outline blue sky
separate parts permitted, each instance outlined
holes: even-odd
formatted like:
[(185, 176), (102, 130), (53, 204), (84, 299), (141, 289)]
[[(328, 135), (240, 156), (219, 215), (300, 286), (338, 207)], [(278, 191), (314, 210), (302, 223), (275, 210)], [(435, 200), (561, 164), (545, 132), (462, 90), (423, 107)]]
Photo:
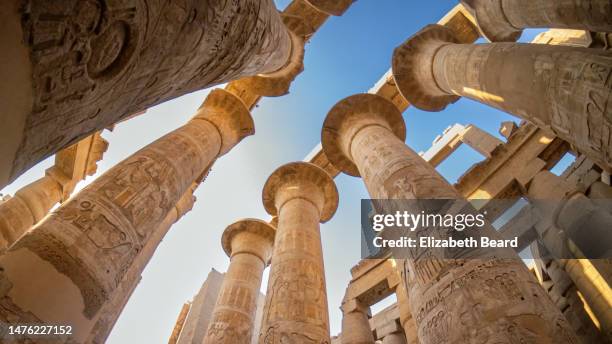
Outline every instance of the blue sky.
[[(278, 98), (264, 98), (253, 112), (257, 135), (248, 138), (215, 164), (209, 177), (196, 192), (198, 200), (193, 210), (171, 229), (143, 274), (143, 278), (126, 307), (109, 339), (109, 343), (166, 343), (182, 304), (196, 294), (210, 269), (225, 271), (229, 262), (220, 245), (221, 234), (226, 226), (244, 217), (268, 219), (261, 202), (261, 189), (270, 173), (282, 164), (303, 159), (320, 141), (321, 126), (328, 111), (338, 100), (356, 93), (367, 92), (389, 68), (393, 49), (411, 35), (427, 24), (435, 23), (456, 5), (458, 1), (442, 0), (423, 2), (400, 0), (359, 0), (343, 16), (330, 18), (306, 47), (305, 70), (293, 84), (289, 95)], [(368, 197), (360, 179), (340, 174), (336, 181), (340, 194), (340, 204), (334, 219), (321, 226), (326, 273), (332, 335), (340, 331), (340, 303), (350, 277), (349, 269), (360, 260), (359, 199)], [(110, 143), (109, 149), (98, 170), (103, 172), (153, 140), (185, 123), (194, 113), (208, 92), (203, 90), (149, 109), (146, 114), (118, 125), (114, 131), (103, 133)], [(416, 151), (427, 150), (434, 138), (454, 123), (473, 124), (501, 138), (497, 132), (500, 122), (518, 119), (471, 101), (463, 99), (439, 113), (427, 113), (410, 107), (404, 114), (407, 126), (407, 144)], [(469, 148), (463, 147), (438, 168), (451, 183), (481, 157)], [(0, 192), (9, 194), (44, 174), (44, 169), (52, 165), (52, 159), (47, 159)], [(277, 6), (282, 10), (289, 0), (276, 0)], [(529, 41), (537, 32), (529, 31), (522, 40)], [(91, 177), (79, 187), (95, 179)]]

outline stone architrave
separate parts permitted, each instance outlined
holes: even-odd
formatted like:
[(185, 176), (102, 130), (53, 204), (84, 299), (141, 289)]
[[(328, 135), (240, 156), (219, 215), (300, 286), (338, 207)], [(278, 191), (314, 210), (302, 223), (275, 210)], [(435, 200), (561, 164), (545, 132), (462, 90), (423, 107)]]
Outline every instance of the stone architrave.
[(460, 44), (452, 31), (440, 25), (429, 25), (395, 49), (392, 65), (394, 78), (400, 91), (410, 103), (420, 109), (428, 111), (439, 111), (462, 97), (467, 97), (530, 121), (541, 128), (553, 131), (557, 136), (570, 143), (605, 169), (612, 171), (612, 107), (608, 104), (612, 93), (612, 56), (609, 52), (587, 48), (514, 43)]
[(0, 258), (0, 321), (8, 323), (35, 323), (71, 325), (73, 329), (72, 341), (81, 343), (87, 338), (105, 305), (111, 298), (139, 254), (155, 236), (155, 230), (187, 190), (216, 159), (230, 150), (245, 137), (254, 133), (253, 122), (249, 112), (239, 98), (224, 90), (213, 90), (193, 118), (186, 124), (143, 148), (105, 173), (60, 207), (17, 241)]
[(348, 9), (355, 0), (304, 0), (309, 4), (318, 10), (329, 15), (340, 16)]
[(598, 32), (612, 32), (612, 3), (607, 0), (462, 0), (461, 2), (471, 8), (474, 14), (481, 32), (489, 40), (494, 42), (509, 41), (516, 41), (520, 36), (524, 28), (551, 28), (584, 30)]
[(220, 292), (216, 302), (203, 344), (250, 344), (255, 321), (256, 308), (263, 272), (271, 257), (276, 229), (265, 221), (254, 219), (243, 219), (227, 227), (222, 236), (222, 246), (230, 258), (230, 265), (222, 283)]
[[(409, 259), (397, 261), (404, 262), (402, 283), (407, 290), (411, 308), (417, 327), (419, 340), (423, 343), (446, 343), (453, 344), (477, 342), (492, 343), (545, 342), (552, 343), (576, 343), (576, 339), (567, 322), (522, 262), (518, 259), (496, 259), (489, 255), (479, 255), (480, 251), (474, 251), (471, 259), (436, 259), (436, 253), (429, 249), (422, 249), (417, 252), (411, 250)], [(361, 94), (346, 98), (334, 106), (325, 120), (322, 135), (323, 150), (336, 167), (348, 174), (362, 177), (371, 197), (375, 199), (460, 199), (459, 195), (454, 188), (415, 152), (405, 145), (405, 125), (400, 112), (392, 103), (379, 96), (368, 94)], [(491, 227), (479, 229), (483, 236), (495, 231)]]
[(291, 38), (272, 0), (201, 1), (195, 0), (161, 2), (149, 0), (88, 0), (38, 1), (6, 0), (0, 4), (0, 42), (4, 48), (0, 59), (0, 100), (3, 125), (0, 134), (0, 188), (39, 161), (84, 137), (154, 105), (194, 91), (247, 76), (277, 71), (287, 63), (291, 50)]
[(263, 202), (266, 210), (270, 215), (278, 216), (278, 221), (262, 323), (259, 340), (259, 344), (278, 343), (330, 343), (328, 308), (319, 224), (332, 218), (338, 204), (338, 193), (332, 178), (322, 169), (313, 164), (301, 162), (295, 162), (280, 166), (268, 179), (263, 190)]
[(374, 344), (374, 338), (368, 317), (368, 309), (359, 300), (354, 299), (343, 302), (341, 309), (343, 314), (342, 321), (342, 325), (341, 340), (342, 344)]

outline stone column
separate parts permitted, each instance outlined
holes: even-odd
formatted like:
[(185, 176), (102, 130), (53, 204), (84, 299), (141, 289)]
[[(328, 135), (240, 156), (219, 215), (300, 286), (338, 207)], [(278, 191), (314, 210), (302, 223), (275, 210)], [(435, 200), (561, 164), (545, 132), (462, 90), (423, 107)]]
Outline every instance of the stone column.
[(343, 302), (341, 308), (343, 316), (342, 319), (342, 323), (341, 340), (342, 344), (374, 344), (374, 338), (367, 314), (368, 312), (367, 306), (363, 305), (359, 300), (353, 299)]
[(46, 157), (88, 135), (111, 125), (133, 114), (160, 103), (194, 91), (247, 76), (277, 71), (287, 63), (291, 49), (291, 39), (272, 0), (201, 1), (187, 0), (181, 2), (85, 0), (71, 0), (59, 2), (35, 1), (24, 7), (21, 0), (9, 0), (0, 2), (0, 42), (4, 48), (0, 59), (0, 73), (3, 77), (0, 87), (0, 102), (3, 106), (3, 125), (0, 130), (0, 188)]
[(403, 333), (397, 332), (386, 335), (383, 339), (382, 344), (408, 344), (406, 338)]
[(600, 32), (612, 32), (612, 4), (607, 0), (461, 0), (466, 5), (472, 9), (481, 31), (486, 38), (493, 42), (508, 41), (516, 41), (520, 36), (524, 28), (549, 28), (572, 29)]
[(97, 163), (102, 157), (109, 144), (100, 135), (99, 131), (92, 135), (71, 146), (64, 149), (56, 154), (54, 166), (46, 170), (44, 177), (18, 190), (13, 197), (6, 202), (0, 204), (0, 251), (3, 251), (34, 225), (44, 218), (53, 206), (67, 199), (73, 191), (78, 182), (95, 173), (97, 169)]
[[(546, 226), (536, 226), (543, 242), (548, 250), (558, 258), (581, 257), (586, 257), (594, 259), (604, 259), (609, 257), (612, 252), (612, 234), (610, 230), (612, 226), (612, 215), (602, 204), (590, 199), (580, 191), (578, 186), (544, 169), (538, 173), (529, 184), (526, 194)], [(542, 227), (549, 227), (546, 231), (539, 230)], [(587, 230), (589, 235), (584, 235)]]
[[(398, 307), (400, 314), (400, 322), (404, 331), (405, 337), (407, 344), (419, 344), (416, 324), (410, 308), (410, 303), (407, 292), (405, 284), (399, 284), (396, 288), (396, 295)], [(400, 260), (396, 260), (401, 266), (405, 266), (405, 262)], [(406, 277), (402, 275), (401, 279), (406, 279)]]
[(109, 301), (140, 252), (148, 246), (160, 224), (190, 186), (218, 157), (226, 153), (246, 136), (253, 133), (253, 122), (249, 112), (238, 98), (224, 90), (213, 90), (193, 118), (186, 124), (145, 147), (108, 171), (59, 208), (20, 239), (0, 259), (0, 321), (22, 323), (26, 322), (73, 325), (73, 341), (83, 342), (90, 332), (104, 305)]
[(124, 309), (132, 294), (142, 279), (141, 273), (154, 255), (155, 251), (165, 236), (174, 224), (193, 208), (196, 198), (193, 194), (198, 184), (194, 183), (183, 195), (173, 208), (172, 208), (134, 259), (118, 286), (109, 299), (104, 305), (99, 313), (96, 323), (90, 333), (86, 342), (93, 344), (101, 344), (105, 343), (116, 322)]
[(601, 333), (610, 341), (612, 341), (612, 311), (610, 306), (612, 303), (612, 290), (609, 284), (595, 267), (592, 261), (587, 259), (565, 259), (558, 261), (559, 265), (563, 267), (578, 289), (582, 294), (600, 324)]
[[(450, 344), (475, 342), (492, 343), (510, 343), (533, 341), (557, 343), (575, 343), (575, 337), (566, 321), (518, 257), (514, 259), (500, 259), (480, 251), (471, 252), (473, 259), (436, 259), (436, 251), (421, 249), (418, 257), (411, 251), (408, 258), (397, 262), (404, 262), (402, 283), (407, 288), (411, 309), (417, 326), (419, 340), (425, 344), (445, 342)], [(334, 106), (325, 120), (322, 135), (322, 146), (331, 163), (345, 173), (362, 177), (372, 198), (377, 199), (460, 199), (453, 187), (416, 153), (404, 144), (405, 126), (400, 112), (393, 104), (380, 96), (369, 94), (361, 94), (346, 98)], [(491, 226), (478, 230), (484, 235), (494, 236)], [(431, 259), (422, 258), (430, 254)]]
[(612, 107), (608, 106), (608, 99), (612, 93), (611, 81), (612, 67), (612, 56), (607, 52), (593, 49), (563, 46), (552, 46), (537, 44), (499, 43), (473, 45), (459, 43), (451, 30), (439, 25), (429, 25), (409, 39), (395, 50), (392, 63), (393, 74), (398, 87), (407, 100), (419, 109), (430, 111), (439, 111), (462, 96), (470, 98), (527, 120), (542, 128), (551, 130), (559, 137), (569, 142), (603, 168), (612, 171)]
[(42, 178), (22, 188), (12, 197), (0, 205), (0, 251), (5, 250), (30, 228), (48, 214), (49, 210), (61, 199), (62, 194), (61, 185), (53, 178), (47, 175)]
[(256, 309), (263, 272), (271, 257), (275, 234), (275, 228), (265, 221), (253, 219), (243, 219), (227, 227), (222, 236), (222, 246), (230, 258), (230, 265), (222, 283), (219, 295), (216, 302), (203, 344), (250, 344), (254, 325)]
[[(544, 170), (535, 176), (528, 187), (527, 195), (537, 210), (543, 224), (537, 227), (543, 245), (554, 255), (559, 266), (563, 267), (580, 292), (600, 323), (602, 331), (608, 338), (612, 338), (612, 313), (609, 308), (612, 301), (612, 293), (609, 284), (594, 266), (591, 259), (562, 259), (571, 257), (582, 258), (585, 254), (590, 258), (597, 258), (598, 251), (603, 259), (609, 257), (609, 253), (605, 253), (612, 245), (612, 236), (609, 230), (612, 226), (612, 217), (608, 210), (599, 208), (596, 203), (591, 204), (589, 200), (576, 186), (562, 178)], [(546, 228), (543, 233), (540, 227)], [(584, 234), (588, 229), (588, 235)]]
[(338, 206), (338, 195), (336, 187), (332, 179), (325, 171), (313, 164), (302, 162), (294, 162), (282, 166), (269, 177), (263, 189), (263, 201), (266, 211), (273, 216), (278, 216), (278, 224), (267, 291), (259, 343), (326, 343), (330, 341), (328, 308), (319, 223), (330, 220)]

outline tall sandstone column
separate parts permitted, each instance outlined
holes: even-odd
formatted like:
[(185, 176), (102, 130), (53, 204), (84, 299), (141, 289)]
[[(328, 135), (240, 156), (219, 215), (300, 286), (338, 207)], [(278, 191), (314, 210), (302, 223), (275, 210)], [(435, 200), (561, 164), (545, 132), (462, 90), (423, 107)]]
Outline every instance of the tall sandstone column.
[(246, 76), (274, 72), (287, 63), (292, 47), (289, 35), (272, 0), (199, 1), (191, 0), (162, 2), (149, 0), (85, 0), (44, 1), (7, 0), (0, 3), (0, 42), (4, 48), (0, 59), (0, 105), (3, 124), (0, 135), (0, 188), (39, 161), (85, 136), (149, 107), (190, 92)]
[[(400, 317), (400, 322), (404, 331), (405, 336), (407, 344), (419, 344), (416, 324), (410, 308), (410, 301), (408, 297), (406, 286), (405, 284), (399, 284), (396, 288), (396, 295)], [(405, 262), (401, 260), (396, 260), (396, 261), (400, 267), (405, 266)], [(402, 274), (401, 278), (406, 280), (405, 274)]]
[(261, 344), (302, 343), (330, 343), (328, 307), (319, 223), (330, 220), (338, 206), (338, 193), (332, 178), (322, 169), (310, 163), (296, 162), (284, 165), (275, 171), (268, 179), (263, 190), (263, 201), (266, 211), (273, 216), (278, 216), (278, 224), (273, 253), (259, 342)]
[(105, 304), (110, 300), (142, 250), (150, 245), (150, 241), (162, 239), (154, 233), (163, 220), (195, 180), (220, 156), (226, 153), (243, 138), (253, 133), (253, 122), (247, 109), (237, 97), (223, 90), (214, 90), (207, 98), (194, 118), (186, 124), (140, 150), (108, 171), (59, 208), (25, 235), (0, 257), (0, 321), (12, 323), (30, 322), (73, 326), (73, 341), (81, 343), (87, 337)]
[(12, 198), (0, 204), (0, 252), (6, 249), (24, 233), (45, 217), (53, 206), (68, 199), (78, 182), (95, 173), (97, 169), (97, 162), (102, 159), (104, 153), (108, 147), (108, 143), (101, 136), (99, 131), (77, 143), (58, 152), (55, 156), (55, 165), (45, 171), (45, 176), (25, 186), (16, 192)]
[(467, 97), (520, 117), (546, 129), (552, 130), (556, 135), (570, 143), (605, 169), (612, 170), (612, 107), (608, 104), (612, 91), (612, 56), (609, 52), (585, 48), (512, 43), (470, 44), (460, 44), (451, 30), (439, 25), (429, 25), (395, 49), (392, 63), (393, 75), (400, 91), (410, 103), (422, 110), (439, 111), (462, 97)]
[[(434, 259), (436, 253), (423, 248), (417, 257), (412, 250), (404, 261), (403, 284), (407, 288), (411, 308), (418, 330), (419, 341), (424, 344), (495, 343), (541, 342), (546, 343), (577, 343), (566, 321), (518, 257), (514, 259), (497, 259), (493, 257), (473, 254), (471, 259)], [(325, 120), (322, 135), (323, 150), (337, 168), (350, 175), (362, 177), (371, 197), (377, 199), (458, 199), (459, 195), (450, 184), (416, 153), (404, 144), (405, 127), (401, 114), (393, 104), (378, 95), (362, 94), (346, 98), (334, 106)], [(478, 230), (484, 234), (493, 233), (492, 228)], [(433, 259), (425, 258), (430, 253)]]
[(271, 257), (275, 234), (275, 228), (265, 221), (253, 219), (244, 219), (229, 226), (224, 232), (222, 238), (222, 244), (225, 251), (230, 257), (230, 265), (222, 283), (219, 295), (217, 299), (203, 344), (250, 344), (254, 326), (257, 303), (263, 272)]
[(105, 303), (98, 316), (95, 324), (86, 342), (93, 344), (101, 344), (105, 343), (114, 326), (134, 291), (142, 279), (141, 273), (152, 258), (157, 248), (165, 236), (174, 224), (193, 208), (196, 198), (193, 194), (198, 184), (194, 183), (183, 195), (155, 230), (152, 235), (134, 259), (118, 286), (114, 291), (108, 302)]
[(497, 42), (504, 41), (516, 41), (520, 36), (524, 28), (552, 28), (586, 30), (597, 32), (612, 32), (612, 3), (608, 0), (461, 0), (461, 2), (473, 10), (479, 27), (484, 36), (491, 41)]

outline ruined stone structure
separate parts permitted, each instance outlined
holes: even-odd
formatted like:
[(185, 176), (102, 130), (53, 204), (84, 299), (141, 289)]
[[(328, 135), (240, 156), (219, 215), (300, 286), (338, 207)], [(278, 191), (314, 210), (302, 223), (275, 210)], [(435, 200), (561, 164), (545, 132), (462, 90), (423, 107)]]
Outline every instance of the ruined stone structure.
[[(168, 343), (176, 344), (229, 343), (298, 344), (582, 343), (612, 343), (612, 267), (609, 258), (612, 240), (612, 207), (598, 200), (612, 199), (611, 111), (608, 103), (612, 90), (612, 9), (609, 1), (491, 0), (464, 0), (436, 24), (425, 27), (395, 50), (391, 68), (370, 91), (340, 100), (330, 111), (322, 126), (321, 143), (305, 160), (280, 166), (262, 187), (262, 201), (272, 220), (243, 219), (226, 228), (220, 245), (231, 259), (227, 273), (211, 272), (196, 298), (182, 306)], [(195, 189), (202, 183), (215, 161), (255, 131), (250, 112), (261, 98), (287, 95), (293, 80), (303, 71), (306, 44), (331, 15), (344, 15), (353, 0), (293, 0), (280, 15), (269, 0), (255, 1), (166, 3), (92, 0), (55, 2), (10, 0), (0, 6), (0, 41), (5, 49), (0, 58), (0, 108), (8, 115), (0, 132), (0, 188), (46, 156), (55, 154), (55, 164), (41, 179), (0, 200), (0, 323), (72, 324), (74, 335), (53, 340), (59, 343), (104, 343), (160, 242), (175, 222), (192, 209)], [(330, 336), (320, 224), (332, 219), (338, 205), (338, 193), (333, 178), (342, 172), (362, 179), (373, 199), (467, 199), (493, 222), (506, 220), (496, 233), (490, 225), (482, 233), (501, 238), (518, 238), (519, 246), (503, 260), (484, 250), (470, 250), (450, 259), (433, 250), (421, 250), (402, 260), (391, 251), (355, 264), (343, 300), (332, 300), (342, 310), (342, 333)], [(187, 93), (231, 80), (224, 89), (213, 90), (189, 122), (130, 156), (70, 197), (77, 183), (93, 174), (108, 144), (99, 132), (154, 105)], [(473, 125), (454, 124), (443, 132), (426, 152), (417, 153), (405, 144), (406, 126), (401, 114), (411, 104), (424, 110), (439, 111), (461, 97), (468, 97), (523, 118), (522, 123), (502, 122), (499, 138)], [(483, 157), (452, 186), (435, 169), (463, 143)], [(514, 43), (524, 28), (554, 28), (539, 35), (532, 44)], [(550, 171), (569, 153), (577, 158), (560, 176)], [(394, 294), (397, 302), (373, 315), (371, 307)], [(535, 262), (529, 270), (515, 254), (531, 251)], [(259, 292), (264, 269), (271, 264), (266, 296)], [(561, 201), (551, 210), (537, 201), (542, 199)], [(481, 35), (493, 42), (511, 42), (473, 44)], [(511, 216), (511, 209), (522, 201), (525, 207)], [(588, 243), (579, 230), (590, 227)]]

